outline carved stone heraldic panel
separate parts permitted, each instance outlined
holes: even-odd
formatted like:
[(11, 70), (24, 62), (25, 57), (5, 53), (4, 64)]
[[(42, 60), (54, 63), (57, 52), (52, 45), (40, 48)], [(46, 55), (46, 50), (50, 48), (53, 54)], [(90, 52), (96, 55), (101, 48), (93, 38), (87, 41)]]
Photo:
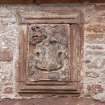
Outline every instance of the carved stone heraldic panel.
[(69, 10), (65, 11), (57, 10), (56, 12), (49, 10), (51, 11), (41, 11), (26, 13), (17, 13), (17, 17), (18, 19), (20, 30), (21, 28), (20, 35), (20, 39), (19, 60), (19, 65), (17, 79), (17, 88), (18, 92), (22, 95), (27, 94), (33, 95), (31, 94), (64, 94), (79, 95), (80, 93), (80, 83), (81, 77), (83, 49), (83, 35), (82, 31), (83, 21), (83, 17), (81, 12), (76, 10)]
[(32, 81), (49, 80), (54, 80), (59, 81), (68, 80), (69, 78), (69, 55), (70, 55), (68, 50), (69, 50), (68, 44), (69, 34), (70, 33), (69, 29), (69, 25), (67, 24), (33, 24), (35, 25), (30, 25), (28, 26), (29, 38), (28, 60), (28, 64), (27, 70), (29, 79)]

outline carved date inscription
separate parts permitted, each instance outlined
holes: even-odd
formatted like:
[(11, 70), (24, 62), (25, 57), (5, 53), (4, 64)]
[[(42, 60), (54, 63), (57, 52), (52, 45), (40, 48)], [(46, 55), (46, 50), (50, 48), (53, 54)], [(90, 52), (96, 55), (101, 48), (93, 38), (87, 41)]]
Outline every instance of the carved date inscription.
[(29, 42), (28, 55), (27, 62), (28, 67), (27, 71), (28, 77), (30, 81), (51, 80), (62, 81), (65, 81), (69, 79), (69, 54), (69, 48), (68, 44), (70, 31), (69, 33), (69, 24), (33, 24), (28, 26), (28, 38)]

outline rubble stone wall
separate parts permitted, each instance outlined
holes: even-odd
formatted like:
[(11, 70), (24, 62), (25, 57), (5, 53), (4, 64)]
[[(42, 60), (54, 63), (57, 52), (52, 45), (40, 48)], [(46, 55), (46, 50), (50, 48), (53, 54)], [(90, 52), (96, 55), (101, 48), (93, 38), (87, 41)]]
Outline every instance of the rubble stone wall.
[(72, 4), (69, 4), (65, 5), (38, 5), (40, 6), (32, 5), (0, 5), (0, 97), (3, 98), (19, 98), (19, 96), (17, 92), (16, 91), (16, 76), (17, 64), (19, 48), (19, 26), (17, 21), (16, 16), (17, 11), (35, 11), (40, 10), (43, 8), (49, 7), (50, 8), (54, 7), (56, 8), (60, 7), (65, 8), (75, 8), (79, 9), (83, 12), (84, 16), (84, 21), (85, 19), (84, 26), (84, 60), (82, 74), (83, 74), (83, 78), (81, 82), (82, 85), (83, 83), (83, 91), (81, 95), (83, 97), (88, 97), (99, 100), (104, 101), (105, 101), (105, 4), (76, 4), (70, 5)]

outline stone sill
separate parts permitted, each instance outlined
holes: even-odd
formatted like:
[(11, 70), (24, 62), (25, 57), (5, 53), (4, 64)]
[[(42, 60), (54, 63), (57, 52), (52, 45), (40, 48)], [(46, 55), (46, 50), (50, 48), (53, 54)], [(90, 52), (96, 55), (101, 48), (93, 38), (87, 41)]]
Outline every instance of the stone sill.
[(86, 98), (82, 98), (72, 97), (73, 98), (67, 97), (47, 97), (49, 98), (45, 98), (37, 99), (39, 98), (31, 99), (4, 99), (0, 100), (0, 105), (105, 105), (105, 103), (104, 103), (90, 99)]

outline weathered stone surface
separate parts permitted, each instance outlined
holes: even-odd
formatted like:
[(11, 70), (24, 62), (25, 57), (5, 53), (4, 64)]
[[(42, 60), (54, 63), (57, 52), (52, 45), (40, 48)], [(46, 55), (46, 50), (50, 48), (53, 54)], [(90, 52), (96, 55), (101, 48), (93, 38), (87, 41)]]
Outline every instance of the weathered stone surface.
[(3, 93), (6, 94), (13, 94), (13, 88), (8, 86), (9, 87), (4, 88), (4, 89)]
[(92, 85), (88, 85), (87, 90), (88, 88), (88, 92), (91, 94), (89, 95), (94, 95), (100, 93), (102, 93), (104, 90), (101, 85), (94, 84)]
[(92, 72), (86, 72), (86, 76), (93, 78), (95, 78), (99, 77), (99, 74), (94, 71), (90, 71)]
[(1, 4), (6, 4), (4, 3), (9, 4), (24, 4), (33, 3), (33, 0), (26, 0), (28, 1), (20, 0), (4, 0), (0, 1)]
[(86, 26), (86, 30), (87, 32), (85, 33), (90, 33), (93, 34), (91, 33), (96, 34), (98, 33), (99, 34), (100, 33), (104, 33), (105, 31), (105, 25), (103, 24), (89, 24), (87, 25)]
[[(67, 24), (48, 24), (43, 24), (39, 25), (37, 24), (35, 25), (36, 24), (28, 26), (29, 30), (29, 56), (28, 63), (29, 65), (28, 70), (29, 78), (34, 81), (43, 80), (54, 80), (61, 81), (68, 80), (69, 66), (69, 54), (68, 50), (69, 46), (68, 45), (69, 41), (68, 40), (69, 36), (68, 31), (69, 33), (69, 25)], [(63, 73), (64, 71), (64, 75)]]
[(0, 105), (105, 105), (105, 103), (100, 103), (100, 102), (87, 98), (89, 99), (81, 98), (75, 98), (71, 97), (73, 98), (69, 97), (49, 97), (51, 98), (37, 99), (4, 99), (0, 101)]
[(95, 8), (97, 11), (104, 10), (105, 10), (105, 4), (101, 3), (103, 4), (97, 4), (96, 3)]
[(11, 50), (7, 48), (3, 48), (5, 49), (1, 49), (0, 52), (0, 61), (11, 61), (13, 59), (13, 55)]
[[(83, 95), (87, 95), (86, 94), (97, 100), (105, 101), (105, 23), (105, 9), (104, 4), (103, 4), (99, 6), (95, 4), (91, 5), (87, 5), (81, 6), (74, 5), (75, 8), (81, 9), (84, 15), (85, 20), (84, 29), (85, 42), (84, 43), (84, 67), (83, 72), (84, 78), (82, 78), (83, 90)], [(16, 21), (16, 12), (19, 11), (34, 11), (39, 10), (42, 8), (40, 6), (30, 5), (24, 6), (26, 5), (18, 5), (12, 6), (14, 5), (8, 6), (10, 5), (3, 5), (5, 6), (0, 6), (0, 50), (3, 48), (10, 48), (11, 52), (12, 50), (13, 57), (11, 60), (11, 62), (4, 62), (0, 61), (0, 97), (4, 98), (7, 97), (11, 98), (12, 96), (16, 98), (16, 95), (17, 94), (16, 89), (16, 82), (15, 84), (16, 76), (16, 69), (17, 71), (16, 64), (17, 66), (16, 62), (18, 57), (18, 50), (19, 50), (18, 46), (19, 38), (18, 40), (19, 34), (19, 29), (18, 25)], [(82, 101), (78, 104), (84, 105), (88, 104), (93, 105), (101, 105), (101, 103), (91, 102), (89, 101), (91, 100), (86, 101), (80, 100)], [(20, 103), (16, 101), (16, 103), (12, 101), (12, 102), (6, 100), (2, 102), (0, 104), (3, 105), (3, 104), (3, 102), (6, 103), (5, 105), (19, 104), (21, 105)], [(11, 94), (11, 90), (7, 89), (8, 87), (12, 87), (13, 88), (13, 92)], [(69, 9), (68, 5), (63, 8)], [(28, 101), (24, 104), (26, 105), (26, 103), (29, 105)], [(60, 105), (61, 105), (62, 101), (59, 101)], [(8, 91), (11, 95), (7, 95), (8, 93)], [(45, 6), (44, 9), (47, 9), (45, 4)], [(24, 102), (22, 100), (22, 104), (23, 105)], [(97, 84), (97, 86), (93, 86), (96, 84)], [(58, 8), (56, 5), (55, 8)], [(4, 91), (7, 92), (7, 93), (4, 93)], [(18, 94), (17, 96), (21, 97)], [(33, 101), (30, 103), (34, 103)], [(105, 104), (104, 102), (103, 105)]]

